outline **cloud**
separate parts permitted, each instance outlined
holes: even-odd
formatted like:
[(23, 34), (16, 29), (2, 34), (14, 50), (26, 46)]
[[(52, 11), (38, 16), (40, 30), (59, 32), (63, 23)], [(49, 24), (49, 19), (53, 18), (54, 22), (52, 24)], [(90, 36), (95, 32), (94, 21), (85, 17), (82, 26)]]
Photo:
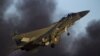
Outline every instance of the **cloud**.
[[(51, 47), (44, 48), (40, 48), (39, 52), (38, 52), (34, 54), (33, 52), (29, 52), (13, 51), (11, 54), (12, 49), (16, 46), (15, 45), (14, 41), (12, 41), (12, 36), (10, 36), (10, 33), (15, 30), (17, 29), (19, 33), (20, 32), (26, 32), (39, 28), (41, 28), (51, 23), (51, 18), (50, 20), (51, 16), (55, 10), (55, 6), (56, 6), (55, 2), (52, 0), (25, 0), (22, 5), (20, 4), (16, 4), (16, 8), (22, 13), (21, 16), (22, 21), (17, 21), (21, 23), (16, 27), (12, 25), (14, 24), (12, 23), (8, 24), (3, 21), (0, 21), (0, 46), (1, 44), (0, 48), (1, 52), (0, 50), (0, 55), (3, 56), (7, 56), (9, 53), (9, 56), (34, 56), (32, 55), (37, 56), (100, 56), (99, 51), (100, 53), (100, 44), (99, 46), (100, 42), (99, 40), (100, 34), (100, 21), (93, 21), (88, 25), (86, 29), (87, 33), (86, 34), (82, 33), (79, 34), (81, 35), (75, 36), (74, 34), (75, 32), (73, 30), (69, 33), (71, 33), (71, 36), (67, 36), (67, 38), (65, 38), (66, 36), (66, 32), (64, 35), (62, 39), (60, 44), (55, 47), (57, 48), (49, 48)], [(19, 19), (15, 17), (13, 21), (16, 21), (16, 19)], [(77, 37), (79, 38), (74, 38)]]
[[(7, 11), (10, 12), (6, 15), (10, 16), (6, 18), (8, 22), (7, 22), (4, 20), (1, 21), (1, 19), (4, 19), (4, 17), (0, 18), (0, 38), (1, 36), (0, 41), (0, 46), (1, 44), (0, 49), (0, 55), (2, 56), (6, 56), (12, 54), (14, 47), (16, 47), (15, 43), (12, 39), (11, 33), (15, 31), (16, 30), (18, 30), (19, 33), (31, 31), (38, 28), (42, 28), (42, 27), (46, 26), (51, 23), (50, 20), (50, 16), (51, 18), (53, 11), (54, 13), (55, 7), (56, 6), (54, 1), (52, 0), (22, 0), (21, 3), (20, 2), (19, 0), (17, 1), (16, 2), (14, 5), (12, 1), (10, 5), (10, 2), (9, 5), (7, 5), (4, 3), (9, 1), (7, 0), (3, 3), (4, 2), (2, 2), (5, 6), (6, 7), (1, 6), (4, 7), (1, 9), (5, 9), (5, 12), (4, 10), (2, 14), (3, 16), (6, 14), (4, 14), (6, 11), (6, 9), (10, 9)], [(18, 14), (19, 13), (21, 12), (21, 21), (17, 19), (20, 19), (18, 18), (20, 17), (15, 15), (19, 15), (15, 12), (16, 10)], [(28, 56), (34, 53), (27, 54), (29, 53), (26, 53), (26, 56), (28, 55)], [(21, 24), (16, 25), (16, 22), (19, 23)], [(8, 8), (4, 8), (7, 7), (10, 6), (12, 6)], [(18, 52), (19, 54), (17, 55), (20, 55), (19, 50)], [(15, 51), (13, 52), (15, 53), (17, 52)], [(23, 1), (23, 4), (21, 4), (22, 3)], [(14, 1), (16, 0), (12, 0)], [(25, 56), (24, 54), (23, 56)]]
[[(20, 9), (23, 13), (22, 17), (23, 19), (22, 24), (21, 25), (25, 24), (23, 25), (26, 26), (26, 29), (24, 30), (28, 29), (28, 30), (32, 29), (39, 28), (43, 27), (49, 24), (51, 19), (51, 17), (54, 11), (55, 11), (55, 7), (56, 5), (54, 1), (52, 0), (40, 0), (42, 1), (38, 0), (28, 0), (24, 1), (24, 2), (23, 6), (19, 6), (18, 4), (19, 11)], [(25, 19), (25, 20), (24, 21), (24, 19)]]
[[(73, 40), (75, 41), (73, 42), (70, 50), (69, 49), (70, 52), (70, 56), (100, 56), (100, 44), (99, 46), (100, 42), (100, 20), (98, 21), (92, 20), (94, 21), (91, 21), (88, 25), (86, 29), (87, 32), (88, 33), (81, 36), (81, 35), (76, 36), (80, 39)], [(82, 32), (81, 34), (83, 34)]]

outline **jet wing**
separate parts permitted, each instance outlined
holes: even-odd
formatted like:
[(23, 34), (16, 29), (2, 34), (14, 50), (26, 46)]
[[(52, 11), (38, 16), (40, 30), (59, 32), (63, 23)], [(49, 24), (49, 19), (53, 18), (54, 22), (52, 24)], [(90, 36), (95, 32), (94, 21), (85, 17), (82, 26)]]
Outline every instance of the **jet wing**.
[(57, 23), (58, 22), (54, 23), (51, 25), (47, 27), (41, 29), (37, 29), (37, 30), (25, 33), (18, 35), (15, 36), (15, 40), (21, 40), (19, 41), (24, 42), (28, 43), (28, 42), (36, 40), (38, 38), (47, 32), (57, 24)]

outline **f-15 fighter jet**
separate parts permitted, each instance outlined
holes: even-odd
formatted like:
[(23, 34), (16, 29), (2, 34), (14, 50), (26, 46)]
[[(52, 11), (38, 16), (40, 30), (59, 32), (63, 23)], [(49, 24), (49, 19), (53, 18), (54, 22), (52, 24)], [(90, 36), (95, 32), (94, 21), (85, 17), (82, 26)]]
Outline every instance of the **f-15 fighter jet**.
[[(41, 29), (37, 29), (37, 30), (25, 33), (24, 33), (17, 35), (14, 36), (14, 41), (15, 39), (18, 48), (17, 49), (25, 50), (28, 51), (32, 50), (41, 46), (45, 47), (46, 46), (51, 46), (53, 49), (55, 46), (59, 41), (60, 35), (66, 31), (68, 31), (69, 27), (70, 27), (78, 20), (86, 15), (89, 11), (90, 10), (86, 10), (84, 11), (83, 11), (75, 13), (71, 13), (67, 15), (67, 16), (62, 18), (62, 19), (55, 23), (47, 27)], [(67, 34), (70, 35), (70, 33)]]

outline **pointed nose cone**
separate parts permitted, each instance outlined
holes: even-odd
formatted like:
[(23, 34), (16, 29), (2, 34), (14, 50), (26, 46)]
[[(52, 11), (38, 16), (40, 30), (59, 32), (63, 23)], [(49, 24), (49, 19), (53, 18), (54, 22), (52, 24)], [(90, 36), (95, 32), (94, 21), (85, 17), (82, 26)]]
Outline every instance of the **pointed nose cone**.
[(82, 11), (77, 14), (81, 15), (79, 16), (82, 17), (89, 13), (89, 10), (84, 10), (86, 11)]

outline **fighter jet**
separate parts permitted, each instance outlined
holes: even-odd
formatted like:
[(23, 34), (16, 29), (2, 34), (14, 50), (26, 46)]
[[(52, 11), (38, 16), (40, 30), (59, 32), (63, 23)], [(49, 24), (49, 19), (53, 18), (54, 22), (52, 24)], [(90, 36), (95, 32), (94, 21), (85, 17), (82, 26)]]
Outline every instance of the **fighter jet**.
[[(59, 40), (60, 42), (60, 37), (62, 33), (67, 32), (70, 27), (78, 20), (86, 15), (89, 11), (90, 10), (84, 10), (86, 11), (82, 11), (75, 13), (71, 13), (64, 17), (62, 19), (55, 23), (47, 27), (41, 29), (37, 29), (37, 30), (25, 33), (24, 33), (17, 35), (14, 36), (14, 39), (17, 45), (17, 49), (25, 50), (28, 51), (33, 50), (39, 47), (42, 47), (51, 46), (53, 49), (57, 43), (58, 45)], [(67, 34), (70, 35), (70, 33)]]

